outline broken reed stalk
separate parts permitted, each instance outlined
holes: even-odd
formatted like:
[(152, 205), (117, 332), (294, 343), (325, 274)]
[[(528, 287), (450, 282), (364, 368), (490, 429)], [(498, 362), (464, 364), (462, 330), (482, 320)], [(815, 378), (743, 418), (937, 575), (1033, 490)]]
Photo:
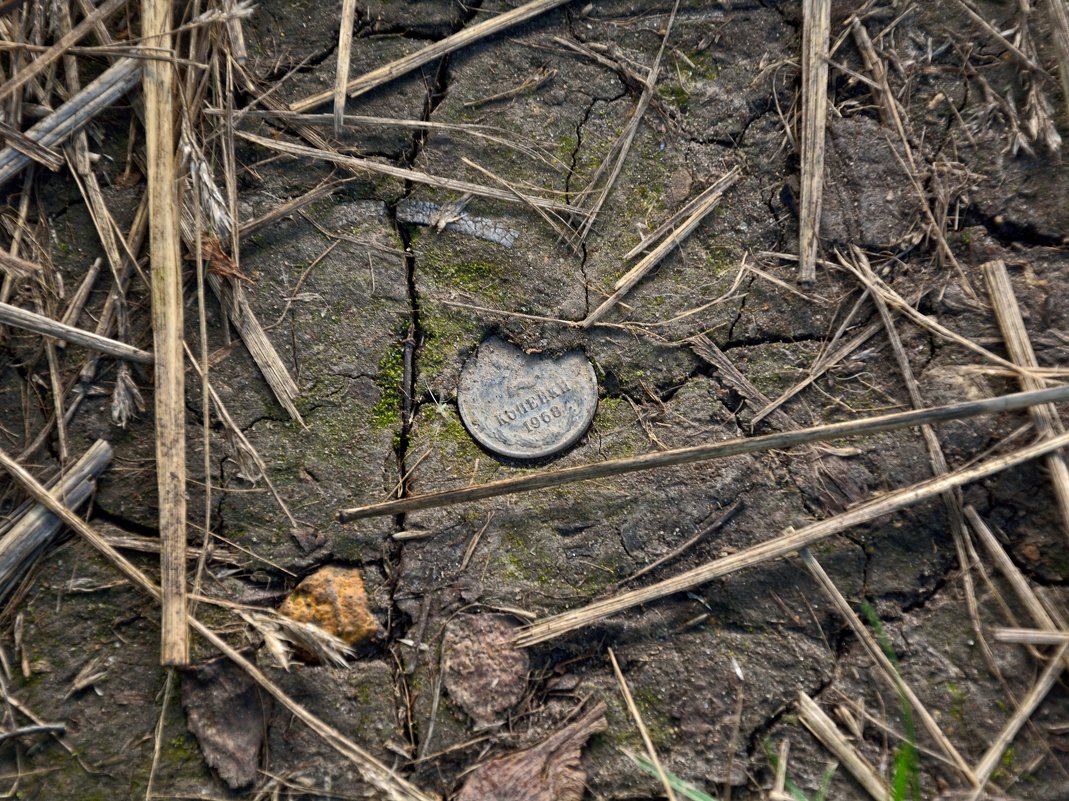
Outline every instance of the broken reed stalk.
[(665, 792), (668, 801), (676, 801), (676, 796), (657, 754), (647, 729), (614, 653), (611, 647), (606, 650), (608, 656), (627, 708), (638, 730), (651, 763), (654, 767)]
[(1022, 699), (1014, 713), (1005, 725), (996, 740), (991, 744), (978, 764), (975, 771), (980, 784), (966, 798), (970, 801), (978, 801), (984, 794), (984, 787), (1002, 760), (1004, 754), (1018, 733), (1048, 694), (1060, 677), (1065, 667), (1065, 658), (1069, 652), (1069, 641), (1059, 646), (1026, 697)]
[[(569, 2), (569, 0), (532, 0), (521, 6), (459, 31), (422, 49), (356, 78), (346, 84), (345, 89), (349, 97), (356, 97), (452, 52)], [(292, 111), (303, 112), (329, 100), (334, 96), (334, 89), (315, 94), (289, 104)]]
[(823, 191), (826, 121), (827, 114), (828, 52), (830, 37), (830, 18), (831, 0), (803, 0), (802, 106), (801, 157), (801, 193), (799, 209), (799, 255), (800, 261), (799, 282), (812, 284), (816, 276), (816, 260)]
[[(62, 523), (54, 514), (41, 505), (32, 505), (27, 510), (0, 539), (0, 600), (6, 599), (15, 588), (32, 563), (34, 556), (42, 551), (52, 540), (61, 529)], [(77, 509), (89, 499), (93, 491), (95, 480), (111, 462), (112, 450), (109, 443), (98, 439), (62, 476), (52, 492), (70, 509)]]
[(868, 629), (853, 610), (841, 592), (807, 547), (800, 552), (801, 559), (808, 570), (862, 644), (869, 656), (879, 667), (878, 675), (888, 683), (891, 689), (907, 700), (929, 734), (972, 786), (977, 786), (977, 779), (969, 765), (945, 735), (934, 718), (904, 679)]
[(522, 202), (517, 192), (442, 177), (374, 161), (345, 155), (337, 152), (271, 139), (242, 131), (235, 131), (235, 136), (277, 152), (325, 161), (356, 171), (382, 174), (419, 184), (493, 199), (510, 203), (521, 202), (564, 215), (582, 215), (583, 211), (573, 206), (531, 195), (523, 195)]
[(623, 256), (623, 260), (627, 261), (644, 252), (648, 251), (657, 242), (670, 231), (682, 220), (688, 217), (714, 194), (722, 192), (724, 187), (720, 186), (719, 178), (665, 221), (630, 251)]
[(661, 262), (665, 256), (684, 240), (719, 203), (725, 191), (737, 181), (741, 173), (739, 167), (734, 167), (711, 187), (705, 200), (699, 204), (680, 226), (669, 235), (637, 264), (616, 282), (614, 286), (615, 291), (581, 322), (581, 327), (588, 328), (599, 320), (651, 270)]
[(799, 692), (796, 703), (801, 721), (819, 742), (832, 753), (875, 801), (887, 801), (890, 797), (888, 786), (871, 764), (861, 756), (838, 729), (829, 716), (805, 692)]
[(119, 9), (126, 4), (127, 0), (106, 0), (101, 5), (85, 16), (81, 22), (58, 40), (45, 52), (25, 66), (17, 70), (13, 77), (0, 86), (0, 100), (6, 99), (66, 54), (67, 49), (83, 38), (98, 24), (106, 20)]
[[(1017, 365), (1028, 368), (1037, 368), (1038, 364), (1004, 261), (994, 260), (981, 264), (981, 271), (987, 285), (992, 307), (1011, 359)], [(1063, 526), (1063, 533), (1069, 540), (1069, 466), (1063, 453), (1052, 453), (1045, 458)], [(1041, 436), (1050, 437), (1064, 430), (1056, 408), (1049, 404), (1033, 406), (1029, 410), (1033, 424)], [(1045, 381), (1023, 373), (1018, 379), (1022, 389), (1040, 389), (1045, 385)]]
[(1038, 403), (1056, 402), (1069, 399), (1069, 385), (1035, 392), (1024, 392), (976, 401), (970, 401), (927, 409), (908, 411), (754, 437), (705, 444), (520, 476), (457, 489), (419, 495), (339, 511), (340, 522), (444, 506), (567, 484), (574, 482), (614, 476), (656, 468), (783, 448), (844, 437), (871, 434), (1001, 412), (1022, 409)]
[[(190, 627), (232, 661), (266, 692), (321, 737), (335, 750), (354, 764), (367, 782), (381, 790), (389, 801), (441, 801), (438, 797), (423, 791), (397, 776), (392, 770), (334, 728), (317, 717), (289, 696), (252, 663), (205, 624), (192, 616), (188, 618)], [(40, 484), (36, 479), (0, 448), (0, 465), (32, 498), (45, 507), (80, 535), (119, 570), (128, 580), (158, 602), (162, 601), (162, 591), (146, 575), (116, 550), (97, 532)]]
[(999, 642), (1034, 645), (1057, 645), (1069, 643), (1069, 631), (1052, 631), (1041, 629), (1004, 627), (994, 629), (994, 638)]
[(334, 131), (336, 136), (340, 136), (344, 127), (344, 119), (346, 103), (346, 88), (348, 80), (351, 49), (355, 24), (356, 0), (343, 0), (339, 32), (339, 41), (337, 51), (335, 84), (333, 99)]
[[(156, 462), (161, 548), (162, 623), (161, 628), (161, 664), (183, 666), (189, 663), (186, 586), (186, 492), (182, 274), (179, 245), (180, 221), (175, 169), (174, 110), (174, 69), (170, 61), (148, 60), (143, 68), (151, 272), (152, 318), (156, 362), (155, 377)], [(147, 45), (168, 53), (172, 51), (170, 30), (173, 24), (172, 0), (141, 0), (142, 34)]]
[(80, 346), (122, 359), (144, 364), (153, 364), (154, 356), (148, 352), (113, 339), (59, 322), (47, 316), (5, 303), (0, 302), (0, 324), (19, 328)]
[(1046, 4), (1050, 13), (1054, 43), (1058, 54), (1058, 68), (1063, 94), (1063, 101), (1066, 107), (1066, 115), (1069, 119), (1069, 12), (1067, 12), (1065, 0), (1047, 0)]
[(715, 560), (666, 580), (536, 622), (520, 630), (514, 642), (521, 647), (528, 647), (583, 628), (613, 614), (680, 592), (687, 591), (713, 580), (752, 566), (783, 556), (855, 526), (932, 498), (954, 488), (1001, 471), (1050, 452), (1069, 443), (1069, 433), (1052, 440), (1045, 440), (1011, 453), (982, 462), (977, 465), (918, 483), (870, 500), (830, 518), (810, 524), (800, 529), (788, 528), (779, 536), (726, 557)]
[[(24, 132), (25, 136), (45, 147), (56, 146), (85, 125), (102, 111), (124, 95), (137, 84), (141, 75), (141, 64), (137, 59), (128, 58), (120, 60), (54, 112)], [(14, 147), (5, 147), (0, 153), (0, 185), (12, 178), (31, 163), (31, 159)]]

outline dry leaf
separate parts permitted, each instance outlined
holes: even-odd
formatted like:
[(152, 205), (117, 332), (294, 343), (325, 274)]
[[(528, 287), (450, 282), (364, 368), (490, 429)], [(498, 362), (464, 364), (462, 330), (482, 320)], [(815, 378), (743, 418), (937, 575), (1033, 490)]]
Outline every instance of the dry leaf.
[(511, 644), (516, 629), (505, 615), (458, 615), (447, 626), (443, 644), (443, 660), (444, 684), (451, 698), (473, 718), (478, 728), (492, 724), (500, 714), (518, 702), (526, 690), (529, 659), (526, 651)]

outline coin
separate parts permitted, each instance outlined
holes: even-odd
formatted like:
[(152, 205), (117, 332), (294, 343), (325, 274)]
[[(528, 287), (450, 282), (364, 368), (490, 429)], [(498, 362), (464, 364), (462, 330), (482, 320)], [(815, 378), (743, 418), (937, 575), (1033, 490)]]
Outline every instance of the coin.
[(588, 429), (597, 406), (597, 383), (592, 365), (581, 351), (572, 351), (556, 357), (527, 353), (498, 337), (492, 337), (481, 344), (462, 369), (458, 391), (458, 405), (461, 418), (474, 439), (491, 451), (514, 459), (538, 459), (560, 452), (577, 442)]

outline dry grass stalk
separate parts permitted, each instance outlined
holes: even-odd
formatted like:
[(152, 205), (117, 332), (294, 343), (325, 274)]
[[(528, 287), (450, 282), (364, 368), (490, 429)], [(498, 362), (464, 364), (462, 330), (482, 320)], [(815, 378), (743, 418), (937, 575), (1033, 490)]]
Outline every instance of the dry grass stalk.
[(1050, 79), (1049, 74), (1025, 52), (1000, 32), (998, 28), (980, 14), (969, 0), (957, 0), (958, 3), (975, 22), (998, 41), (1000, 45), (1004, 47), (1025, 67), (1032, 72)]
[(789, 527), (778, 537), (641, 589), (635, 590), (539, 621), (521, 630), (515, 642), (523, 648), (561, 636), (619, 612), (680, 592), (687, 591), (713, 580), (752, 566), (781, 557), (833, 535), (876, 518), (938, 496), (942, 493), (1046, 454), (1069, 443), (1068, 433), (1053, 440), (1042, 441), (1008, 454), (891, 492), (858, 505), (840, 514), (796, 530)]
[[(30, 505), (0, 539), (0, 599), (8, 597), (28, 570), (35, 556), (44, 550), (61, 528), (61, 523), (51, 512), (39, 505)], [(112, 450), (109, 443), (98, 439), (62, 476), (52, 492), (70, 508), (77, 509), (90, 498), (96, 478), (105, 470), (111, 460)]]
[(351, 49), (355, 23), (356, 0), (343, 0), (339, 30), (339, 41), (337, 49), (336, 72), (333, 99), (334, 129), (335, 135), (341, 135), (344, 125), (344, 119), (346, 103), (346, 88), (348, 81)]
[[(288, 695), (252, 663), (205, 624), (194, 617), (189, 617), (189, 626), (244, 671), (255, 683), (320, 736), (335, 750), (354, 764), (367, 782), (378, 788), (388, 801), (441, 801), (438, 797), (423, 791), (398, 776), (387, 766), (328, 724), (321, 720)], [(0, 465), (31, 497), (44, 506), (80, 535), (109, 561), (133, 584), (159, 602), (162, 597), (161, 590), (140, 570), (116, 550), (98, 533), (49, 492), (4, 451), (0, 448)]]
[[(962, 570), (963, 584), (968, 612), (976, 640), (980, 645), (984, 658), (994, 675), (1001, 676), (996, 662), (983, 634), (970, 564), (970, 555), (976, 557), (966, 531), (962, 499), (959, 491), (945, 493), (942, 498), (947, 514), (959, 564)], [(912, 408), (924, 408), (924, 403), (920, 388), (888, 307), (874, 285), (877, 279), (864, 253), (857, 246), (852, 246), (855, 273), (859, 277), (876, 307), (907, 389)], [(932, 427), (926, 425), (920, 427), (929, 455), (929, 460), (934, 476), (947, 473), (949, 468), (938, 437)]]
[(823, 568), (808, 549), (803, 549), (800, 555), (804, 564), (818, 584), (835, 606), (841, 616), (849, 626), (879, 669), (877, 673), (895, 693), (906, 698), (928, 733), (971, 785), (977, 787), (977, 779), (969, 765), (945, 735), (934, 718), (888, 657)]
[(780, 742), (777, 754), (775, 768), (775, 775), (773, 785), (769, 795), (769, 801), (793, 801), (793, 796), (786, 794), (786, 783), (787, 765), (790, 747), (790, 740), (785, 738)]
[(627, 261), (648, 250), (684, 219), (688, 217), (714, 194), (722, 193), (723, 189), (717, 180), (673, 214), (631, 250), (623, 256), (623, 260)]
[(122, 359), (144, 364), (152, 364), (155, 360), (151, 353), (104, 336), (56, 321), (47, 316), (5, 303), (0, 303), (0, 324), (12, 326), (81, 346)]
[[(44, 147), (54, 147), (85, 125), (102, 111), (124, 95), (139, 82), (142, 66), (136, 59), (123, 59), (111, 67), (79, 93), (25, 132), (25, 135)], [(0, 185), (14, 177), (32, 161), (12, 146), (0, 150)]]
[(615, 283), (613, 294), (604, 301), (582, 321), (581, 326), (587, 328), (594, 324), (641, 280), (647, 273), (655, 267), (700, 224), (703, 219), (719, 204), (724, 192), (736, 182), (741, 174), (739, 167), (734, 167), (713, 184), (717, 191), (711, 191), (703, 202), (697, 206), (689, 216), (657, 246)]
[(0, 100), (7, 98), (42, 73), (57, 60), (64, 56), (69, 48), (88, 34), (97, 23), (101, 23), (126, 4), (127, 0), (107, 0), (86, 16), (77, 26), (61, 37), (47, 50), (27, 65), (19, 69), (12, 78), (0, 86)]
[(1065, 0), (1046, 0), (1046, 5), (1050, 14), (1054, 43), (1057, 50), (1059, 75), (1062, 86), (1063, 100), (1066, 105), (1066, 115), (1069, 119), (1069, 12), (1067, 12)]
[(371, 160), (349, 156), (333, 151), (270, 139), (253, 134), (239, 131), (234, 134), (245, 140), (272, 150), (294, 156), (310, 158), (329, 162), (359, 172), (381, 174), (438, 188), (485, 197), (510, 203), (520, 202), (565, 215), (582, 214), (580, 210), (566, 204), (525, 194), (521, 202), (516, 191), (495, 188), (463, 181), (441, 177), (414, 170), (402, 168)]
[(580, 241), (585, 241), (597, 217), (622, 169), (640, 124), (654, 96), (659, 69), (665, 48), (677, 15), (679, 0), (676, 0), (666, 25), (659, 49), (647, 74), (641, 94), (624, 130), (615, 141), (606, 158), (599, 167), (583, 193), (585, 195), (592, 193), (607, 164), (611, 161), (612, 166), (599, 192), (589, 208), (589, 215), (580, 231)]
[(1003, 627), (994, 629), (994, 638), (1000, 642), (1035, 645), (1057, 645), (1069, 643), (1069, 631), (1052, 631), (1040, 629), (1009, 627)]
[[(40, 273), (43, 269), (39, 264), (25, 260), (0, 248), (0, 269), (8, 276), (14, 279), (25, 278)], [(29, 195), (25, 194), (22, 196), (26, 197)]]
[(805, 692), (798, 692), (797, 707), (801, 721), (820, 743), (832, 753), (875, 801), (888, 801), (890, 797), (889, 788), (873, 766), (863, 757), (855, 749), (838, 729), (835, 724)]
[(1030, 393), (1021, 393), (927, 409), (902, 412), (760, 436), (712, 443), (542, 472), (451, 490), (414, 496), (343, 510), (339, 514), (340, 522), (449, 505), (651, 469), (737, 455), (791, 447), (812, 442), (827, 441), (843, 437), (877, 433), (1024, 408), (1035, 403), (1054, 402), (1069, 399), (1069, 386)]
[[(981, 265), (981, 271), (986, 282), (993, 310), (1007, 347), (1011, 360), (1020, 367), (1037, 368), (1038, 364), (1005, 264), (1002, 260), (992, 260)], [(1069, 540), (1069, 466), (1063, 453), (1051, 453), (1046, 460), (1052, 486), (1063, 525), (1063, 532)], [(1043, 405), (1030, 408), (1029, 412), (1037, 432), (1044, 437), (1050, 437), (1064, 430), (1056, 408), (1052, 405)], [(1018, 378), (1023, 390), (1042, 388), (1046, 381), (1024, 374)]]
[(826, 121), (827, 114), (828, 52), (830, 37), (830, 18), (831, 0), (803, 0), (802, 106), (801, 157), (801, 194), (799, 208), (799, 255), (800, 261), (799, 282), (812, 284), (816, 276), (816, 261), (823, 192)]
[(226, 0), (227, 13), (226, 26), (230, 44), (231, 55), (237, 64), (242, 65), (246, 63), (248, 56), (241, 23), (242, 15), (238, 13), (249, 7), (248, 3), (241, 4), (235, 0)]
[[(411, 54), (349, 81), (344, 87), (349, 97), (356, 97), (430, 62), (482, 39), (493, 35), (564, 4), (569, 0), (532, 0), (523, 5), (460, 31)], [(292, 111), (303, 112), (329, 100), (334, 96), (334, 90), (324, 91), (290, 104)]]
[(638, 730), (648, 756), (657, 773), (658, 777), (662, 784), (666, 797), (670, 801), (676, 801), (675, 793), (660, 761), (644, 722), (632, 696), (630, 689), (621, 670), (612, 648), (606, 650), (627, 708)]
[(1065, 667), (1065, 659), (1069, 651), (1069, 642), (1064, 642), (1055, 652), (1040, 677), (1019, 705), (996, 739), (989, 747), (975, 769), (979, 784), (967, 798), (971, 801), (978, 801), (984, 794), (984, 788), (1003, 758), (1004, 754), (1011, 744), (1019, 731), (1026, 723), (1059, 679)]
[[(143, 68), (150, 247), (152, 280), (152, 319), (155, 349), (155, 378), (156, 463), (161, 541), (161, 579), (162, 593), (161, 662), (166, 665), (186, 666), (189, 660), (186, 587), (186, 491), (182, 273), (179, 244), (180, 220), (175, 174), (174, 103), (174, 67), (166, 61), (148, 61)], [(147, 44), (171, 53), (172, 2), (168, 0), (141, 0), (142, 34)]]

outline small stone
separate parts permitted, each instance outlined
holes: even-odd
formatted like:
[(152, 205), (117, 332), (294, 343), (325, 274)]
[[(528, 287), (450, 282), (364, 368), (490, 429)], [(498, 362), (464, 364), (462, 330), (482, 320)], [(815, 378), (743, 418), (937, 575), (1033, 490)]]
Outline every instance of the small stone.
[(480, 615), (458, 615), (448, 625), (444, 636), (443, 653), (444, 684), (451, 698), (471, 716), (478, 727), (492, 725), (500, 715), (518, 702), (526, 691), (529, 661), (526, 651), (511, 644), (516, 629), (506, 616), (484, 614)]
[(353, 646), (363, 643), (379, 634), (381, 630), (378, 622), (369, 609), (367, 596), (360, 572), (356, 569), (329, 566), (323, 568), (303, 580), (278, 609), (281, 614), (300, 622), (313, 624)]
[(1041, 555), (1039, 548), (1033, 543), (1027, 543), (1020, 547), (1020, 552), (1023, 557), (1029, 561), (1034, 563), (1040, 561)]

